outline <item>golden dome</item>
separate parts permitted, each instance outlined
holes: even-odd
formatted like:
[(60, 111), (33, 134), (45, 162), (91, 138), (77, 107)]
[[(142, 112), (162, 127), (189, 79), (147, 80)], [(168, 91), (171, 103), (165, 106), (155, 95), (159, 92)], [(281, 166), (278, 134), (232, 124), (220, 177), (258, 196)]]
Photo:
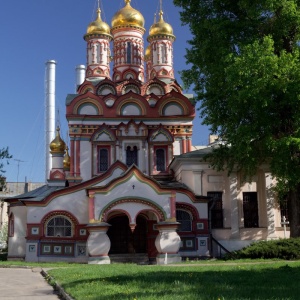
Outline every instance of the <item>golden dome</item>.
[(57, 127), (57, 130), (55, 139), (50, 143), (50, 147), (51, 153), (64, 153), (66, 148), (66, 146), (65, 142), (61, 139), (60, 134), (60, 129), (61, 128)]
[(70, 158), (68, 150), (70, 148), (66, 147), (66, 152), (64, 156), (63, 162), (63, 166), (64, 170), (69, 171), (70, 169)]
[(89, 35), (96, 34), (104, 34), (110, 36), (111, 36), (110, 32), (110, 28), (108, 24), (101, 20), (101, 11), (99, 7), (97, 10), (97, 17), (95, 21), (91, 22), (87, 28), (87, 32), (85, 35), (85, 37)]
[(145, 56), (144, 57), (145, 61), (147, 61), (151, 59), (151, 45), (148, 45), (145, 51)]
[(158, 22), (153, 24), (150, 28), (149, 33), (149, 38), (159, 35), (166, 35), (175, 38), (174, 33), (173, 35), (173, 30), (172, 26), (164, 21), (163, 16), (163, 12), (161, 9), (160, 14), (160, 18)]
[(126, 5), (115, 14), (112, 19), (112, 28), (114, 28), (120, 26), (132, 26), (139, 27), (144, 29), (145, 20), (141, 13), (133, 8), (132, 8), (130, 4), (131, 0), (125, 0)]

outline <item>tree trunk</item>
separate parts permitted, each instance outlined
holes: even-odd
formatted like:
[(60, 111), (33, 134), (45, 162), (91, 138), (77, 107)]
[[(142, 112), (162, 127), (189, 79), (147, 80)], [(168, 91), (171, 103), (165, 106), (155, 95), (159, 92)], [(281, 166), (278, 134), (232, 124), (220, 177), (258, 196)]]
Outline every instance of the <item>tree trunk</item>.
[(290, 233), (290, 237), (300, 237), (300, 184), (298, 184), (296, 188), (292, 190), (289, 191), (288, 196), (288, 213), (289, 219)]

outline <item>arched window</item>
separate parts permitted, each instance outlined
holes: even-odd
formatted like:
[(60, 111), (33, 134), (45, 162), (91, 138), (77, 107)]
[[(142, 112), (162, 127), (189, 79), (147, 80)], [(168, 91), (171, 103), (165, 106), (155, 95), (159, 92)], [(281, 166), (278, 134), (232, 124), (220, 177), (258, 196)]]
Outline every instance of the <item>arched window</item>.
[(107, 171), (109, 164), (109, 152), (107, 148), (100, 148), (98, 153), (99, 155), (98, 159), (99, 163), (98, 168), (98, 172), (103, 172)]
[(137, 146), (132, 147), (132, 149), (129, 145), (126, 150), (126, 165), (128, 166), (132, 166), (130, 165), (134, 164), (138, 165), (138, 151)]
[(63, 216), (55, 216), (48, 221), (46, 225), (46, 236), (51, 237), (71, 237), (72, 235), (72, 224), (70, 220)]
[(127, 63), (130, 64), (131, 64), (132, 49), (131, 49), (132, 47), (131, 42), (127, 42), (127, 54), (126, 52), (127, 56)]
[(158, 148), (160, 149), (156, 149), (156, 170), (159, 171), (163, 172), (166, 171), (166, 160), (165, 149)]
[(164, 44), (162, 44), (161, 47), (161, 59), (162, 63), (167, 63), (166, 55), (167, 55), (166, 45)]
[(192, 230), (192, 217), (188, 212), (184, 210), (178, 210), (180, 209), (176, 210), (176, 216), (177, 222), (181, 223), (179, 228), (178, 231), (183, 232), (193, 231)]

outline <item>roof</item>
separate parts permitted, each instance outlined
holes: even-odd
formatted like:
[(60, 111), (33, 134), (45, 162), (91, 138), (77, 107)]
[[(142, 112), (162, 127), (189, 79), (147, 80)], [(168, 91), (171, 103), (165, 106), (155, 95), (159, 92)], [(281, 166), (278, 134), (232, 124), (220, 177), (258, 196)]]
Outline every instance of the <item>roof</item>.
[(10, 200), (27, 200), (34, 201), (38, 202), (43, 200), (44, 199), (49, 195), (54, 192), (61, 189), (65, 188), (66, 187), (58, 186), (52, 186), (44, 185), (32, 191), (13, 197), (8, 198), (4, 198), (6, 202), (10, 202)]
[(207, 155), (211, 153), (213, 151), (213, 147), (207, 147), (205, 148), (189, 152), (179, 155), (178, 155), (174, 157), (175, 159), (180, 158), (178, 159), (185, 158), (196, 158), (194, 159), (202, 158)]

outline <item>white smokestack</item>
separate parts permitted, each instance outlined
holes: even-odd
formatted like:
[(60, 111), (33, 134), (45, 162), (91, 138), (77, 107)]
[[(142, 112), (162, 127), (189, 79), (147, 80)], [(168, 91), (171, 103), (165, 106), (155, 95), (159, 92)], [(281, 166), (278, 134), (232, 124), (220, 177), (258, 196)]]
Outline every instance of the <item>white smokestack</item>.
[(55, 137), (55, 80), (56, 60), (50, 60), (46, 62), (45, 86), (45, 105), (46, 109), (45, 116), (45, 127), (46, 141), (45, 150), (46, 156), (45, 165), (46, 163), (45, 177), (46, 181), (49, 177), (49, 174), (52, 167), (52, 158), (50, 152), (50, 147), (49, 149), (50, 144)]
[(85, 75), (86, 69), (85, 65), (77, 65), (75, 69), (76, 71), (76, 93), (77, 91), (78, 86), (82, 84), (83, 83), (85, 79)]

